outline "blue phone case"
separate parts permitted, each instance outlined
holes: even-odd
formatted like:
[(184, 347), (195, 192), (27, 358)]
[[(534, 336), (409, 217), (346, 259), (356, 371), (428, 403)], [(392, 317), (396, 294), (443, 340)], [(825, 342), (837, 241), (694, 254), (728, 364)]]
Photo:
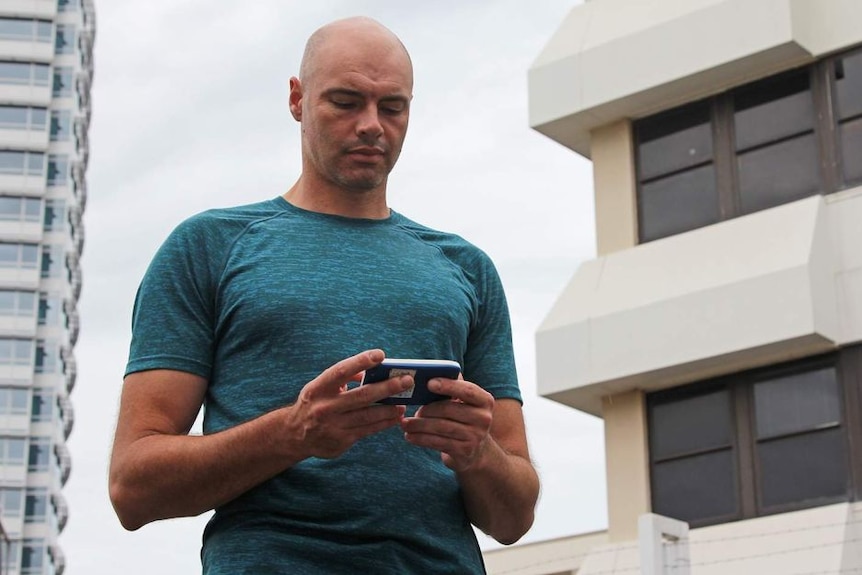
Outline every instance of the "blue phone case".
[(413, 388), (379, 401), (379, 403), (401, 405), (423, 405), (436, 401), (448, 399), (448, 396), (438, 394), (431, 392), (427, 389), (428, 380), (438, 377), (457, 379), (462, 370), (458, 362), (447, 360), (428, 360), (387, 358), (380, 364), (365, 371), (361, 385), (378, 382), (402, 375), (408, 374), (413, 376), (415, 384)]

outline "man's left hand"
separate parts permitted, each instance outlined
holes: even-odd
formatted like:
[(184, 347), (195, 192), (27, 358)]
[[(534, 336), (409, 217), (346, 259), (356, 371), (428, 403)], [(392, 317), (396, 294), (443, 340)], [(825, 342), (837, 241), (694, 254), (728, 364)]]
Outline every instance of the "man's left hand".
[(457, 472), (465, 471), (481, 459), (492, 439), (490, 433), (495, 402), (492, 395), (477, 385), (462, 379), (455, 380), (436, 377), (428, 382), (429, 390), (452, 398), (425, 405), (418, 409), (414, 416), (404, 418), (401, 425), (407, 441), (415, 445), (440, 451), (444, 465)]

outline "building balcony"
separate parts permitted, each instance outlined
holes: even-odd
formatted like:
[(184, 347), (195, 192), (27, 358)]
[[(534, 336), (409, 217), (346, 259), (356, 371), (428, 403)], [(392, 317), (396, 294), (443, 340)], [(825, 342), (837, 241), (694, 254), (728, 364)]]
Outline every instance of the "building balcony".
[(28, 434), (31, 428), (30, 413), (16, 414), (6, 414), (0, 415), (0, 433), (8, 434), (8, 433), (24, 435)]
[(73, 405), (68, 395), (61, 393), (58, 397), (58, 403), (62, 413), (64, 439), (68, 439), (74, 426), (75, 417)]
[(0, 91), (0, 103), (6, 104), (27, 105), (46, 107), (50, 105), (52, 97), (51, 87), (48, 85), (4, 85)]
[(0, 148), (45, 152), (48, 148), (49, 142), (49, 135), (46, 129), (35, 130), (29, 129), (0, 129)]
[(483, 557), (488, 575), (516, 574), (521, 575), (568, 575), (578, 573), (583, 562), (593, 549), (608, 544), (608, 533), (604, 531), (572, 536), (496, 549), (484, 552)]
[(46, 185), (46, 179), (44, 175), (14, 175), (0, 174), (0, 189), (10, 194), (16, 193), (27, 196), (43, 196)]
[(54, 44), (50, 42), (6, 40), (0, 40), (0, 60), (12, 60), (49, 63), (54, 59)]
[(4, 221), (0, 220), (0, 241), (15, 241), (33, 243), (41, 241), (43, 234), (43, 224), (39, 222)]
[(31, 290), (35, 290), (39, 288), (40, 276), (40, 270), (36, 269), (6, 268), (0, 268), (0, 285), (7, 289), (12, 289), (17, 288)]
[(595, 415), (602, 415), (602, 398), (634, 390), (652, 391), (826, 351), (862, 339), (862, 253), (857, 248), (862, 242), (862, 187), (826, 196), (817, 196), (603, 256), (582, 265), (537, 331), (538, 391), (543, 396)]
[(77, 366), (76, 359), (74, 355), (73, 347), (71, 346), (64, 346), (61, 350), (61, 357), (64, 364), (64, 370), (66, 381), (66, 393), (71, 394), (75, 386), (77, 375)]
[(7, 337), (19, 337), (30, 338), (36, 336), (37, 326), (36, 316), (0, 316), (0, 334)]
[(849, 0), (819, 0), (813, 3), (796, 0), (760, 0), (754, 3), (737, 0), (688, 0), (680, 3), (655, 0), (588, 1), (573, 8), (529, 70), (528, 79), (530, 125), (550, 138), (590, 158), (590, 130), (627, 118), (637, 118), (723, 91), (732, 86), (802, 64), (861, 41), (858, 22), (862, 21), (862, 3)]
[[(854, 573), (862, 571), (862, 556), (859, 552), (860, 526), (862, 519), (862, 503), (845, 503), (691, 530), (685, 539), (663, 542), (659, 553), (666, 562), (663, 572), (643, 563), (641, 541), (633, 540), (602, 544), (598, 542), (589, 550), (583, 550), (584, 536), (565, 538), (546, 543), (518, 546), (484, 553), (489, 575), (517, 574), (522, 575), (558, 575), (576, 573), (580, 575), (597, 575), (617, 573), (690, 573), (698, 575), (728, 575)], [(542, 545), (557, 553), (548, 557), (532, 553), (542, 549)]]
[(51, 20), (55, 19), (57, 12), (57, 2), (53, 0), (4, 0), (0, 9), (0, 15), (4, 16), (21, 17), (28, 17), (47, 20)]

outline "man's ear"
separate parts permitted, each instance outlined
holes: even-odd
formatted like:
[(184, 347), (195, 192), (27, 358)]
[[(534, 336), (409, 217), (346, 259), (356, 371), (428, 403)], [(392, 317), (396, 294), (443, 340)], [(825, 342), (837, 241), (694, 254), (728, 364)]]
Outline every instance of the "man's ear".
[(302, 88), (300, 80), (295, 77), (291, 77), (290, 80), (289, 103), (289, 107), (291, 114), (296, 121), (301, 121), (302, 117)]

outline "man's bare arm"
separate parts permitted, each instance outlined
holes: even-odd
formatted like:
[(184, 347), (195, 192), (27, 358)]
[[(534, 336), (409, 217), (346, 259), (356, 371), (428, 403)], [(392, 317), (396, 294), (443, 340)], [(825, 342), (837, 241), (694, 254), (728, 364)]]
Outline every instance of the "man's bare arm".
[(462, 380), (435, 379), (428, 383), (432, 391), (454, 397), (457, 401), (441, 401), (422, 407), (413, 418), (406, 418), (402, 424), (407, 440), (414, 444), (439, 450), (444, 463), (455, 471), (461, 486), (467, 514), (473, 524), (503, 544), (512, 544), (524, 535), (532, 525), (539, 492), (539, 478), (529, 458), (522, 410), (519, 402), (511, 399), (502, 399), (495, 402), (492, 396), (478, 386)]
[(150, 370), (129, 375), (124, 383), (110, 466), (110, 497), (122, 525), (131, 531), (157, 519), (197, 515), (225, 503), (308, 457), (335, 458), (361, 438), (398, 424), (403, 414), (403, 407), (373, 404), (378, 400), (410, 387), (412, 380), (408, 377), (345, 391), (346, 385), (360, 372), (380, 362), (384, 358), (381, 350), (371, 350), (344, 360), (329, 368), (302, 389), (296, 402), (219, 433), (201, 436), (187, 435), (203, 401), (207, 383), (203, 378), (187, 373), (169, 370)]

